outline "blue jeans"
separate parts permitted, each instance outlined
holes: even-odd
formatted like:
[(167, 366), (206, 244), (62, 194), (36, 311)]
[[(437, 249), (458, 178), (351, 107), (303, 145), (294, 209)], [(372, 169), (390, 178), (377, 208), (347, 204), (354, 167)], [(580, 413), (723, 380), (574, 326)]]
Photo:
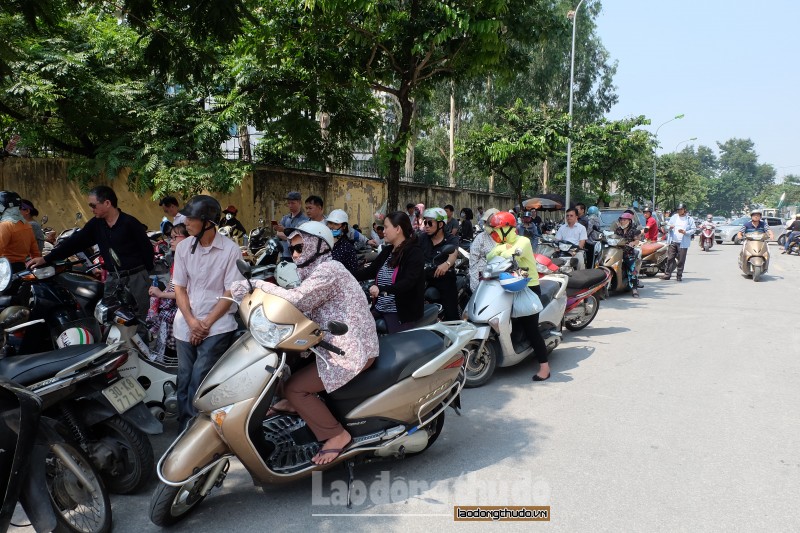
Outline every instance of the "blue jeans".
[(788, 233), (785, 240), (785, 250), (788, 251), (791, 242), (796, 236), (800, 235), (800, 232), (795, 231), (791, 231), (793, 232)]
[(178, 415), (178, 421), (181, 429), (186, 422), (197, 414), (193, 404), (193, 398), (202, 381), (210, 370), (232, 343), (234, 331), (207, 337), (200, 345), (194, 346), (189, 342), (176, 340), (176, 345), (178, 360), (177, 387)]

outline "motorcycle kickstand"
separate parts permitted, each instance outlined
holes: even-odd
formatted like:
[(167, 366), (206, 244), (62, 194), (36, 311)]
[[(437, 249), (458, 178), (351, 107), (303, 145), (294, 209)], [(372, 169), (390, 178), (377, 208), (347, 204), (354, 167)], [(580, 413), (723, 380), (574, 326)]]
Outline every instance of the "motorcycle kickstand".
[(352, 509), (351, 493), (352, 487), (354, 480), (354, 467), (355, 465), (354, 460), (350, 459), (345, 462), (345, 467), (348, 473), (348, 479), (347, 502), (347, 508)]

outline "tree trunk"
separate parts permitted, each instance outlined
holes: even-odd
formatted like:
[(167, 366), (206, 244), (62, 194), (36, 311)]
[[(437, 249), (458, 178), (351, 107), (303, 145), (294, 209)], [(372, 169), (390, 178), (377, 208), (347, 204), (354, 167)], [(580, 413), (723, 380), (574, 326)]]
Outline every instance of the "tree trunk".
[(401, 90), (397, 96), (401, 111), (401, 116), (397, 136), (392, 144), (390, 148), (389, 173), (387, 177), (387, 212), (397, 211), (399, 203), (399, 189), (401, 164), (403, 160), (403, 151), (406, 146), (411, 129), (412, 120), (414, 107), (408, 95), (408, 89), (406, 88)]
[(249, 130), (247, 124), (243, 124), (237, 126), (238, 132), (238, 136), (240, 147), (240, 160), (247, 162), (252, 162), (252, 154), (251, 150)]
[(450, 104), (450, 117), (449, 140), (449, 160), (448, 169), (449, 185), (454, 188), (456, 186), (455, 173), (455, 153), (454, 146), (456, 113), (455, 98), (455, 82), (451, 81)]
[[(319, 114), (320, 134), (323, 140), (324, 144), (327, 144), (330, 134), (329, 130), (330, 120), (330, 114), (326, 112), (322, 112)], [(330, 165), (326, 157), (325, 166), (326, 164), (326, 172), (332, 172), (333, 170)]]
[(548, 193), (548, 180), (549, 178), (548, 163), (547, 159), (545, 159), (542, 166), (542, 193), (544, 194)]
[(411, 122), (412, 128), (408, 137), (408, 141), (406, 149), (405, 164), (405, 176), (408, 181), (413, 179), (415, 172), (415, 147), (418, 133), (413, 126), (418, 109), (415, 100), (412, 104), (412, 118)]

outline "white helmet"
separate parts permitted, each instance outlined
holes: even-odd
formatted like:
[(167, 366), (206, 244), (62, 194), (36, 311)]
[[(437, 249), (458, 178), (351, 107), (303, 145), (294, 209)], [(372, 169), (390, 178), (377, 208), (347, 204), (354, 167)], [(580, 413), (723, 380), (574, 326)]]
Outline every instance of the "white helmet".
[(752, 216), (755, 214), (763, 215), (762, 210), (760, 209), (752, 209), (750, 212), (750, 216)]
[(327, 216), (327, 221), (337, 224), (349, 224), (349, 218), (347, 214), (344, 210), (340, 209), (335, 209)]
[(80, 327), (72, 327), (62, 332), (56, 339), (56, 343), (59, 348), (64, 348), (70, 346), (89, 344), (93, 344), (94, 342), (93, 336), (88, 329)]
[(315, 221), (307, 221), (300, 225), (296, 230), (309, 235), (317, 237), (327, 243), (330, 249), (332, 250), (334, 246), (334, 240), (332, 232), (327, 226), (328, 225)]
[(277, 265), (275, 271), (275, 278), (279, 286), (288, 289), (293, 289), (300, 285), (301, 281), (297, 270), (297, 266), (293, 263), (288, 261), (283, 261)]
[(438, 208), (429, 208), (425, 210), (423, 214), (423, 218), (428, 218), (433, 219), (436, 221), (447, 221), (447, 214), (445, 210), (437, 207)]

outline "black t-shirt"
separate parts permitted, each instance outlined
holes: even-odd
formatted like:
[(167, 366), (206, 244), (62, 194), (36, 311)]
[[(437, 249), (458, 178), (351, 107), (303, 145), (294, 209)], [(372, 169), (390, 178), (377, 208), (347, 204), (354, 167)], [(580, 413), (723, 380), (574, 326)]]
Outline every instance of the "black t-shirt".
[(459, 245), (458, 237), (446, 234), (444, 239), (436, 245), (434, 245), (430, 237), (424, 232), (417, 232), (418, 246), (422, 249), (424, 258), (426, 263), (431, 262), (433, 258), (442, 248), (448, 244), (451, 244), (455, 246)]
[(796, 220), (792, 222), (788, 229), (790, 231), (800, 231), (800, 220)]

